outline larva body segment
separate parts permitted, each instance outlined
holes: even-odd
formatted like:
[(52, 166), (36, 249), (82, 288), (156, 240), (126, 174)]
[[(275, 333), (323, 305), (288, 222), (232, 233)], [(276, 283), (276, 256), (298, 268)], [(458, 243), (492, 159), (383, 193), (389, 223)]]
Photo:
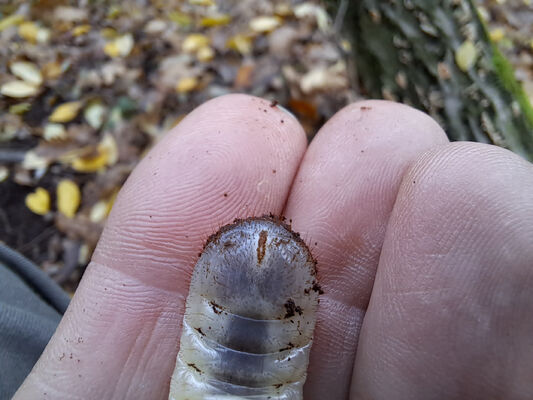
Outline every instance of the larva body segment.
[(302, 399), (302, 391), (305, 380), (314, 327), (319, 288), (316, 278), (316, 264), (304, 242), (285, 225), (271, 218), (249, 218), (224, 227), (209, 239), (193, 271), (183, 324), (179, 351), (170, 387), (169, 400), (218, 399)]

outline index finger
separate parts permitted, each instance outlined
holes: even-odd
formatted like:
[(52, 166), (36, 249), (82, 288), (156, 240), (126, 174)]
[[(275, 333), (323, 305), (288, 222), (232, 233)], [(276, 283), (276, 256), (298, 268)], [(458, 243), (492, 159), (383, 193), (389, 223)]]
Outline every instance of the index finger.
[(191, 272), (206, 239), (221, 226), (236, 218), (269, 213), (281, 214), (290, 186), (306, 147), (306, 136), (297, 121), (265, 100), (243, 95), (231, 95), (212, 100), (192, 112), (151, 151), (135, 170), (121, 191), (91, 262), (67, 312), (45, 351), (15, 398), (103, 398), (153, 399), (166, 397), (178, 349), (181, 325)]

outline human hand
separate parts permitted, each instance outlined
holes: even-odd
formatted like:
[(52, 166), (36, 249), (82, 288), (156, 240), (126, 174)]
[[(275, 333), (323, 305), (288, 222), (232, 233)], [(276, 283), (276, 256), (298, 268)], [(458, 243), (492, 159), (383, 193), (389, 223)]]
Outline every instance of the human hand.
[(207, 236), (234, 219), (271, 213), (285, 216), (306, 241), (318, 262), (319, 279), (323, 289), (305, 391), (305, 399), (529, 399), (533, 397), (533, 167), (506, 150), (487, 145), (463, 143), (449, 144), (441, 128), (425, 114), (402, 105), (380, 101), (359, 102), (343, 109), (322, 128), (308, 148), (304, 132), (294, 118), (263, 100), (238, 94), (214, 99), (192, 112), (146, 156), (122, 188), (91, 262), (65, 316), (37, 364), (14, 399), (162, 399), (166, 397), (179, 346), (180, 330), (191, 272)]

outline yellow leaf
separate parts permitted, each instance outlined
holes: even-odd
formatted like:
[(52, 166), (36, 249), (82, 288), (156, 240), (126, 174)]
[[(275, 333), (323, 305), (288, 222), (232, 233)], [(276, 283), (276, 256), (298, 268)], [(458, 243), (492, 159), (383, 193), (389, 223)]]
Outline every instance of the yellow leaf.
[(0, 32), (9, 27), (15, 25), (19, 24), (24, 21), (24, 17), (22, 15), (18, 14), (14, 14), (0, 20)]
[(461, 44), (459, 48), (455, 51), (455, 60), (460, 69), (465, 72), (469, 70), (475, 63), (477, 59), (478, 55), (477, 49), (472, 41), (467, 40)]
[(169, 15), (169, 19), (178, 25), (183, 27), (187, 27), (192, 24), (191, 23), (191, 18), (187, 15), (183, 13), (176, 11), (175, 12), (171, 12)]
[(30, 193), (26, 196), (25, 201), (26, 206), (34, 213), (40, 215), (44, 215), (48, 213), (50, 209), (50, 196), (47, 190), (41, 187), (37, 187), (34, 193)]
[(189, 0), (189, 3), (195, 5), (207, 6), (211, 6), (215, 5), (215, 1), (213, 0)]
[(0, 93), (6, 96), (14, 98), (21, 98), (33, 96), (39, 92), (39, 88), (26, 82), (22, 81), (15, 80), (15, 81), (8, 82), (4, 84), (0, 88)]
[(180, 79), (176, 87), (176, 91), (179, 93), (187, 93), (193, 91), (198, 85), (198, 81), (196, 77), (187, 77)]
[(44, 126), (43, 136), (47, 142), (48, 141), (63, 140), (67, 138), (67, 133), (65, 128), (64, 125), (55, 123), (49, 123)]
[(202, 34), (195, 33), (187, 36), (182, 44), (182, 50), (185, 52), (193, 53), (197, 51), (201, 48), (209, 45), (210, 41), (208, 37)]
[(108, 27), (107, 27), (100, 30), (100, 35), (105, 39), (109, 40), (118, 37), (118, 34), (116, 30), (112, 28)]
[(81, 195), (80, 190), (77, 184), (73, 181), (66, 179), (62, 179), (59, 183), (57, 187), (57, 207), (58, 211), (65, 215), (65, 216), (69, 218), (73, 218), (80, 204)]
[(215, 54), (214, 50), (210, 47), (209, 46), (205, 46), (205, 47), (200, 48), (197, 53), (197, 57), (199, 61), (203, 62), (207, 62), (212, 60), (214, 58)]
[(272, 31), (279, 27), (282, 21), (279, 17), (275, 16), (261, 16), (252, 19), (249, 25), (252, 31), (259, 33), (267, 33)]
[(39, 31), (39, 27), (33, 22), (29, 21), (28, 22), (24, 22), (19, 25), (18, 32), (19, 36), (26, 40), (27, 41), (34, 43), (37, 41), (37, 36)]
[(91, 25), (85, 24), (77, 26), (73, 29), (72, 34), (77, 37), (77, 36), (81, 36), (87, 34), (91, 29)]
[(9, 113), (19, 115), (21, 115), (30, 110), (31, 106), (31, 103), (27, 102), (23, 102), (21, 103), (15, 104), (10, 106), (9, 109)]
[(56, 107), (53, 112), (49, 117), (49, 121), (52, 122), (64, 123), (69, 122), (77, 116), (82, 105), (82, 101), (74, 101), (70, 102), (64, 103)]
[(242, 34), (237, 34), (229, 39), (226, 44), (227, 47), (233, 50), (237, 51), (243, 55), (247, 55), (251, 53), (252, 49), (252, 37)]
[(489, 35), (491, 40), (495, 42), (498, 42), (504, 38), (505, 34), (502, 28), (496, 28), (492, 30), (491, 30)]
[(134, 46), (134, 40), (132, 35), (130, 33), (120, 36), (113, 40), (105, 44), (104, 49), (105, 54), (111, 57), (125, 57), (129, 55)]
[(95, 172), (101, 170), (107, 165), (112, 165), (116, 163), (118, 159), (118, 150), (114, 137), (108, 134), (104, 136), (104, 137), (97, 147), (96, 154), (84, 157), (80, 157), (74, 158), (71, 162), (72, 168), (80, 172)]
[(42, 75), (38, 67), (34, 63), (23, 61), (19, 61), (11, 63), (10, 68), (11, 72), (16, 76), (21, 79), (30, 84), (37, 86), (41, 85), (43, 80)]
[(208, 27), (221, 26), (229, 24), (231, 21), (231, 16), (227, 14), (221, 14), (219, 15), (214, 15), (209, 17), (205, 17), (200, 20), (200, 26), (204, 27)]

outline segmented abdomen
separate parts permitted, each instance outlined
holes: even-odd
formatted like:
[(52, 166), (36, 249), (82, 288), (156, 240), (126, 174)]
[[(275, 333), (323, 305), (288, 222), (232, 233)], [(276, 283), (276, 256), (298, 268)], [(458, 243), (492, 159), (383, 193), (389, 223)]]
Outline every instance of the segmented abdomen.
[(183, 322), (179, 353), (171, 383), (169, 400), (215, 399), (302, 399), (302, 390), (305, 380), (318, 300), (315, 263), (305, 243), (284, 224), (270, 218), (249, 218), (224, 227), (209, 239), (194, 269)]

